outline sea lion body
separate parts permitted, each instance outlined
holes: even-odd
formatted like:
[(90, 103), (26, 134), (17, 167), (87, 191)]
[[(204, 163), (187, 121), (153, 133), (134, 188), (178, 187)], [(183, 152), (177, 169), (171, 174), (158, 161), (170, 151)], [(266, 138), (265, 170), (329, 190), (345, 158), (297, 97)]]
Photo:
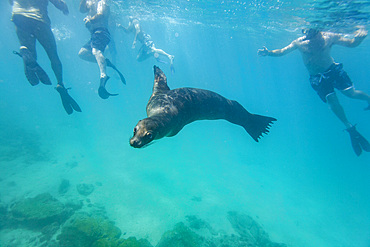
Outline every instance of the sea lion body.
[(272, 123), (276, 119), (249, 113), (247, 110), (236, 101), (228, 99), (214, 92), (208, 90), (193, 88), (181, 88), (170, 90), (167, 84), (166, 76), (158, 67), (154, 66), (155, 77), (155, 81), (152, 94), (148, 102), (146, 109), (148, 117), (140, 121), (136, 126), (134, 130), (134, 135), (130, 141), (130, 145), (134, 147), (140, 148), (154, 140), (175, 135), (186, 125), (197, 120), (209, 120), (224, 119), (232, 123), (242, 126), (252, 137), (256, 142), (261, 137), (263, 133), (268, 133), (268, 129)]

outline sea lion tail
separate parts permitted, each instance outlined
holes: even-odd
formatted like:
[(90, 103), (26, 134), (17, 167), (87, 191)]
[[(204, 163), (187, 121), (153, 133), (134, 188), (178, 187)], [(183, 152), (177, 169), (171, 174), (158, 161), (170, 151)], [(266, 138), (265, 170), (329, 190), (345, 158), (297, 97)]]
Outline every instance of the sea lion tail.
[(261, 138), (263, 134), (268, 134), (270, 128), (274, 121), (277, 121), (277, 119), (270, 117), (255, 114), (251, 114), (248, 118), (248, 121), (247, 121), (242, 125), (244, 128), (255, 141), (258, 142), (260, 137)]

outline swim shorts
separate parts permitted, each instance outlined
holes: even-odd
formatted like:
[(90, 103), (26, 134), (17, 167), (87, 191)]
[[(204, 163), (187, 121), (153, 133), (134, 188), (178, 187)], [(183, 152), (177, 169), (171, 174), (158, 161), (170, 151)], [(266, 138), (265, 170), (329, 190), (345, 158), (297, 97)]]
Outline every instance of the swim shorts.
[(142, 44), (143, 44), (140, 49), (139, 52), (139, 53), (141, 56), (145, 55), (149, 55), (152, 51), (151, 47), (152, 48), (154, 44), (154, 42), (152, 40), (150, 35), (149, 34), (145, 34), (143, 35)]
[(109, 43), (111, 39), (110, 33), (109, 33), (108, 29), (104, 28), (96, 28), (91, 34), (91, 38), (83, 47), (89, 50), (93, 50), (91, 49), (94, 48), (104, 52), (104, 51), (106, 47)]
[(326, 97), (331, 94), (335, 93), (334, 88), (339, 90), (344, 91), (353, 87), (353, 83), (347, 74), (343, 69), (343, 65), (340, 63), (333, 63), (327, 71), (311, 76), (310, 77), (310, 82), (312, 87), (317, 93), (323, 102), (327, 102)]

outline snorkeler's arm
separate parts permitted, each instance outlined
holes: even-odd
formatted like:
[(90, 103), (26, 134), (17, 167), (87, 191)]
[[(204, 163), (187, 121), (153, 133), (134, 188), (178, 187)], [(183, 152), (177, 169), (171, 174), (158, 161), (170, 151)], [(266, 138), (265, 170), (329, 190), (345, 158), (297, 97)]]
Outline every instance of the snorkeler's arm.
[(87, 13), (89, 11), (87, 7), (86, 0), (81, 0), (79, 8), (79, 11), (82, 13)]
[(88, 20), (93, 23), (96, 22), (100, 21), (102, 19), (107, 18), (110, 12), (110, 9), (105, 0), (101, 0), (98, 2), (97, 11), (96, 15), (93, 16)]
[(335, 44), (348, 47), (355, 47), (361, 44), (361, 43), (366, 37), (368, 33), (365, 29), (361, 28), (355, 32), (353, 38), (348, 38), (341, 34), (338, 34), (328, 33), (328, 36), (333, 39), (333, 44)]
[(69, 13), (68, 7), (66, 3), (62, 0), (49, 0), (55, 7), (63, 12), (63, 14), (68, 15)]
[(281, 49), (269, 50), (265, 47), (262, 48), (264, 49), (259, 49), (257, 53), (258, 55), (263, 56), (270, 56), (277, 57), (285, 55), (297, 49), (298, 48), (297, 41), (298, 40), (296, 40), (292, 42), (292, 43), (285, 47)]
[(121, 24), (117, 24), (117, 28), (118, 27), (122, 29), (127, 33), (132, 32), (134, 27), (133, 23), (131, 22), (133, 21), (129, 21), (129, 24), (127, 28), (125, 27)]

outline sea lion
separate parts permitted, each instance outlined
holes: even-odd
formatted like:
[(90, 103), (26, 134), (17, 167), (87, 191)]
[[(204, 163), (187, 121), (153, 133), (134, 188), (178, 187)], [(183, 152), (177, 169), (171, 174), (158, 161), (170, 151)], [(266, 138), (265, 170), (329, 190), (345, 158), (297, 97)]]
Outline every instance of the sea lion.
[(134, 129), (134, 134), (130, 141), (130, 145), (135, 148), (140, 148), (148, 144), (152, 141), (165, 137), (175, 136), (185, 125), (197, 120), (209, 120), (224, 119), (234, 124), (242, 126), (257, 143), (262, 134), (267, 134), (272, 123), (277, 120), (275, 118), (252, 114), (236, 101), (227, 99), (220, 95), (214, 92), (202, 89), (192, 88), (179, 88), (171, 90), (168, 86), (166, 77), (160, 68), (154, 66), (154, 73), (155, 77), (153, 91), (146, 107), (147, 114), (147, 118), (140, 120)]

